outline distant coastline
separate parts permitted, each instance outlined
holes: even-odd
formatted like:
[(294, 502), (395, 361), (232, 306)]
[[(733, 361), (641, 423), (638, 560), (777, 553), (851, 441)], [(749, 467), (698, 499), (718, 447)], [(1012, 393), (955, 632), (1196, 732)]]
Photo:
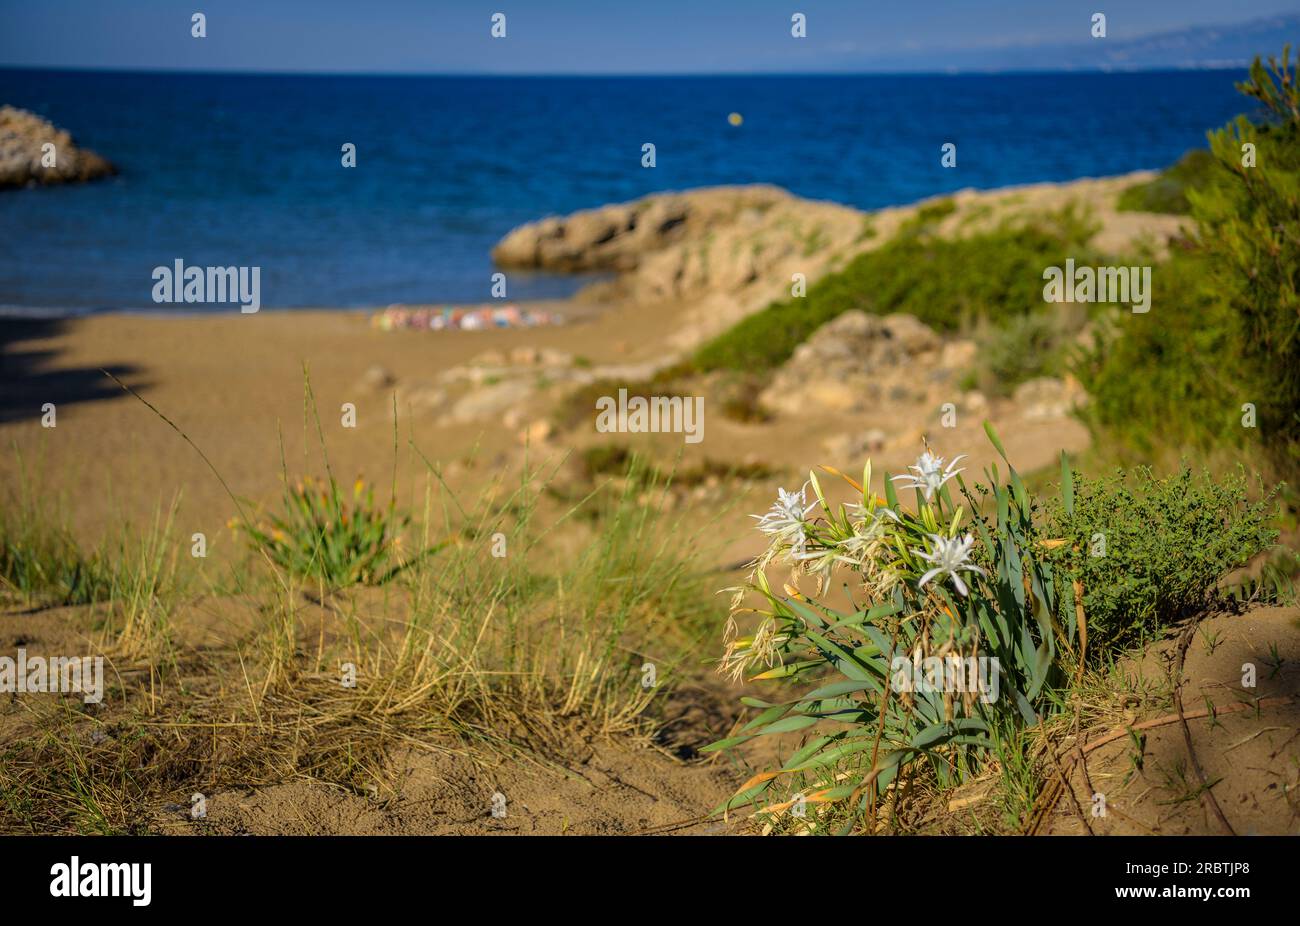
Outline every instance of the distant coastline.
[[(473, 76), (582, 78), (761, 76), (825, 76), (1127, 72), (1152, 72), (1245, 68), (1260, 48), (1275, 47), (1300, 34), (1300, 13), (1287, 11), (1235, 22), (1210, 22), (1134, 33), (1129, 17), (1115, 17), (1104, 43), (1099, 43), (1086, 27), (1076, 31), (1068, 41), (1014, 40), (991, 45), (976, 43), (964, 45), (907, 43), (846, 35), (831, 44), (821, 44), (811, 60), (800, 47), (766, 48), (759, 67), (730, 65), (720, 67), (711, 55), (708, 68), (673, 67), (667, 62), (657, 62), (651, 71), (627, 71), (615, 45), (604, 54), (573, 56), (574, 70), (566, 71), (553, 61), (543, 74), (525, 64), (514, 71), (511, 59), (485, 60), (464, 56), (454, 59), (450, 71), (393, 67), (387, 59), (383, 68), (343, 67), (331, 60), (330, 70), (290, 65), (267, 68), (243, 66), (204, 71), (188, 59), (178, 68), (136, 68), (134, 58), (128, 68), (105, 62), (92, 70), (104, 72), (346, 76), (446, 77)], [(29, 64), (25, 67), (56, 71), (61, 64)], [(825, 19), (814, 14), (814, 34)], [(451, 33), (451, 41), (462, 41), (470, 35)], [(614, 68), (598, 66), (601, 61), (617, 62)], [(816, 60), (815, 68), (795, 63)], [(1079, 23), (1087, 27), (1090, 18), (1081, 15)]]

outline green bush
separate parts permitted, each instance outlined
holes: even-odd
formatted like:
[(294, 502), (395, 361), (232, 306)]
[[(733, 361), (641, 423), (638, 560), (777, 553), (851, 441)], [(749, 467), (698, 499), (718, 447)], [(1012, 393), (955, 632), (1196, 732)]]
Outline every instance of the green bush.
[(729, 370), (719, 372), (709, 385), (710, 402), (723, 417), (731, 421), (748, 424), (763, 423), (771, 420), (772, 415), (763, 405), (760, 398), (767, 379), (759, 374)]
[(1214, 481), (1207, 473), (1197, 477), (1186, 465), (1178, 473), (1159, 479), (1146, 467), (1096, 480), (1075, 475), (1072, 508), (1056, 498), (1046, 504), (1042, 533), (1050, 541), (1065, 541), (1053, 547), (1050, 556), (1066, 576), (1060, 595), (1066, 612), (1072, 611), (1074, 598), (1068, 579), (1082, 582), (1089, 651), (1096, 657), (1136, 643), (1207, 604), (1224, 576), (1270, 546), (1278, 533), (1266, 526), (1273, 513), (1272, 493), (1258, 502), (1249, 500), (1246, 478), (1241, 474)]
[(581, 452), (579, 459), (583, 472), (588, 479), (603, 475), (622, 475), (628, 468), (633, 455), (631, 450), (626, 444), (608, 443), (594, 445)]
[(921, 205), (905, 227), (904, 232), (917, 231), (927, 229), (941, 222), (956, 211), (955, 201), (950, 197), (945, 197)]
[(659, 466), (624, 443), (595, 444), (580, 453), (579, 460), (583, 475), (590, 480), (603, 476), (625, 477), (629, 482), (648, 487), (665, 487), (670, 485), (679, 488), (695, 487), (716, 480), (754, 480), (770, 478), (774, 471), (764, 464), (756, 462), (730, 463), (706, 457), (690, 465), (683, 465), (679, 460), (668, 467)]
[[(1265, 114), (1258, 124), (1242, 117), (1210, 135), (1211, 152), (1222, 167), (1208, 188), (1188, 194), (1200, 229), (1201, 245), (1216, 288), (1225, 294), (1231, 314), (1240, 322), (1239, 349), (1260, 388), (1250, 399), (1258, 406), (1260, 430), (1272, 458), (1289, 474), (1300, 462), (1300, 89), (1287, 45), (1280, 61), (1270, 57), (1267, 70), (1256, 57), (1248, 81), (1238, 84), (1237, 89), (1260, 104)], [(1246, 145), (1254, 146), (1255, 164), (1248, 163)]]
[(694, 394), (677, 381), (693, 372), (679, 364), (659, 372), (649, 380), (629, 381), (606, 379), (595, 380), (572, 391), (557, 407), (553, 414), (553, 422), (559, 429), (568, 430), (581, 426), (591, 426), (597, 417), (597, 401), (603, 398), (617, 396), (620, 389), (626, 389), (629, 398), (675, 397), (692, 398)]
[(1008, 319), (1001, 326), (993, 326), (979, 337), (979, 351), (977, 363), (977, 384), (982, 388), (998, 394), (1008, 394), (1014, 386), (1037, 377), (1058, 375), (1064, 363), (1066, 341), (1078, 327), (1069, 323), (1062, 312), (1041, 311)]
[(1211, 175), (1218, 165), (1215, 159), (1207, 149), (1196, 149), (1187, 153), (1175, 164), (1161, 172), (1159, 176), (1148, 182), (1136, 184), (1125, 189), (1118, 198), (1117, 207), (1120, 211), (1128, 211), (1188, 215), (1191, 209), (1187, 191), (1203, 189), (1210, 181)]
[(925, 207), (909, 226), (880, 248), (860, 255), (840, 271), (822, 278), (810, 287), (806, 297), (781, 301), (747, 318), (700, 348), (693, 360), (697, 370), (727, 369), (761, 372), (780, 366), (815, 329), (846, 311), (857, 308), (874, 314), (908, 313), (941, 330), (952, 331), (970, 327), (983, 320), (999, 323), (1043, 310), (1042, 270), (1071, 256), (1083, 264), (1092, 256), (1086, 244), (1094, 230), (1080, 217), (1068, 209), (1034, 225), (1003, 228), (957, 240), (935, 238), (931, 231), (933, 223), (947, 214), (941, 202)]
[(1178, 283), (1160, 288), (1161, 298), (1146, 315), (1117, 310), (1106, 314), (1094, 328), (1091, 343), (1072, 354), (1070, 366), (1091, 399), (1078, 413), (1097, 443), (1117, 458), (1150, 460), (1162, 448), (1198, 449), (1237, 448), (1252, 434), (1241, 426), (1242, 405), (1259, 395), (1251, 380), (1253, 372), (1240, 357), (1240, 331), (1223, 295), (1211, 283), (1206, 262), (1198, 255), (1178, 252), (1154, 270), (1153, 279)]
[[(1116, 329), (1080, 358), (1077, 374), (1093, 400), (1085, 415), (1097, 436), (1115, 440), (1116, 445), (1147, 452), (1155, 445), (1239, 448), (1248, 441), (1258, 441), (1276, 471), (1289, 480), (1300, 464), (1300, 210), (1300, 92), (1287, 47), (1280, 63), (1272, 58), (1267, 70), (1256, 57), (1248, 81), (1236, 85), (1243, 94), (1261, 103), (1264, 115), (1258, 123), (1241, 118), (1208, 136), (1215, 165), (1185, 191), (1198, 230), (1192, 239), (1176, 242), (1175, 256), (1155, 270), (1159, 296), (1149, 315), (1122, 317)], [(1243, 407), (1248, 402), (1256, 408), (1257, 428), (1242, 428)], [(1247, 145), (1254, 145), (1254, 165), (1247, 160)]]

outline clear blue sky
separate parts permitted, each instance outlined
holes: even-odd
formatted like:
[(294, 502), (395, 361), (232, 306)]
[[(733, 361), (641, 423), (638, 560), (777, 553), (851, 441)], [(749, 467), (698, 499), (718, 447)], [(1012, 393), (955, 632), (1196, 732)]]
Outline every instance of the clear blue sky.
[[(345, 72), (512, 73), (669, 73), (912, 70), (942, 71), (953, 66), (997, 68), (1013, 49), (1027, 62), (1026, 49), (1040, 48), (1050, 62), (1052, 47), (1087, 42), (1091, 13), (1107, 13), (1109, 41), (1120, 43), (1147, 35), (1209, 25), (1229, 25), (1300, 10), (1298, 0), (813, 0), (350, 0), (0, 0), (0, 65), (105, 68)], [(808, 39), (792, 40), (789, 19), (796, 10), (808, 16)], [(489, 38), (489, 16), (498, 11), (507, 14), (507, 39)], [(190, 37), (190, 17), (196, 10), (207, 14), (208, 38)]]

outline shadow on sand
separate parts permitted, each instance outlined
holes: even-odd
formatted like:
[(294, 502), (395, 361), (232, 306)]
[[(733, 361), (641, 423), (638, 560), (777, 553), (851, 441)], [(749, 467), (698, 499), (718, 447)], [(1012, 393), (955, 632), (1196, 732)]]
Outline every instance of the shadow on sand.
[[(42, 414), (42, 406), (48, 402), (60, 407), (68, 404), (126, 397), (126, 393), (97, 367), (54, 368), (50, 365), (57, 352), (25, 343), (58, 336), (64, 329), (67, 322), (58, 320), (0, 319), (0, 423), (39, 418)], [(124, 379), (139, 371), (128, 365), (108, 365), (103, 368)], [(148, 385), (134, 382), (132, 387)]]

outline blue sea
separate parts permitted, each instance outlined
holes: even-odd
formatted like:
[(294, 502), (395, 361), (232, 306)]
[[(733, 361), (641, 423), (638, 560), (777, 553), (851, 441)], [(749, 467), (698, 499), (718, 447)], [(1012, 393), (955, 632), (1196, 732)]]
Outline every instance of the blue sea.
[[(93, 184), (0, 193), (0, 305), (71, 313), (127, 309), (153, 310), (151, 271), (161, 264), (260, 266), (262, 301), (266, 307), (363, 307), (393, 303), (470, 302), (489, 298), (492, 244), (521, 222), (666, 190), (732, 183), (771, 182), (801, 195), (869, 208), (909, 202), (946, 191), (1106, 175), (1167, 165), (1249, 104), (1232, 86), (1243, 75), (1229, 71), (981, 75), (556, 78), (400, 76), (309, 76), (0, 70), (0, 101), (35, 111), (120, 167), (120, 177)], [(581, 282), (567, 276), (510, 274), (510, 298), (566, 296)], [(957, 143), (957, 168), (941, 167), (940, 146)], [(341, 146), (356, 144), (357, 168), (341, 167)], [(641, 167), (642, 144), (656, 145), (657, 167)], [(727, 122), (732, 111), (744, 117), (739, 128)]]

